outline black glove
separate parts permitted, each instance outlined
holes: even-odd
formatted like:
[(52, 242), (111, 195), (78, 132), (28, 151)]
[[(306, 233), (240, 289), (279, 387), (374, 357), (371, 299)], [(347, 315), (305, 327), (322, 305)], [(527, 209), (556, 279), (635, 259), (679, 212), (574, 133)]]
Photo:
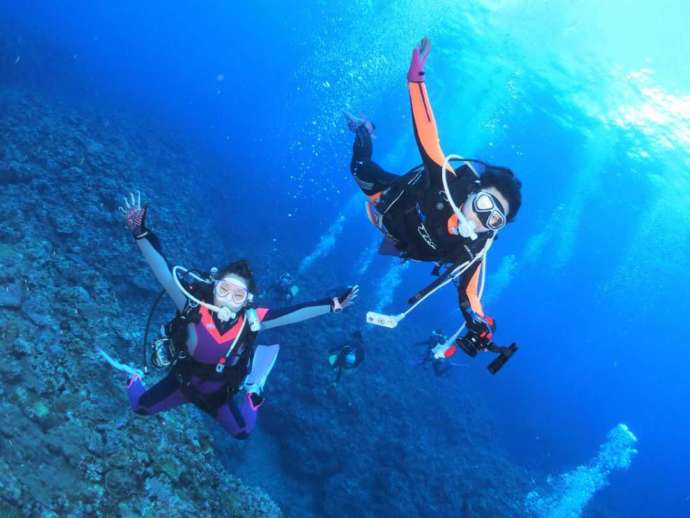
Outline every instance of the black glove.
[(496, 328), (495, 320), (489, 316), (481, 316), (472, 309), (470, 307), (467, 311), (467, 326), (468, 330), (482, 340), (491, 341)]

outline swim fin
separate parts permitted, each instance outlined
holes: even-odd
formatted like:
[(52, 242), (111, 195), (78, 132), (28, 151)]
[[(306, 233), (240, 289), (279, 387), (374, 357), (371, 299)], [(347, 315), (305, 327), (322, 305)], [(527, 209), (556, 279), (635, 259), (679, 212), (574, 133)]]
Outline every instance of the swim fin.
[(279, 352), (280, 346), (276, 344), (268, 346), (264, 345), (258, 345), (254, 353), (250, 371), (243, 384), (243, 388), (248, 392), (260, 394), (263, 390), (266, 381), (276, 361)]

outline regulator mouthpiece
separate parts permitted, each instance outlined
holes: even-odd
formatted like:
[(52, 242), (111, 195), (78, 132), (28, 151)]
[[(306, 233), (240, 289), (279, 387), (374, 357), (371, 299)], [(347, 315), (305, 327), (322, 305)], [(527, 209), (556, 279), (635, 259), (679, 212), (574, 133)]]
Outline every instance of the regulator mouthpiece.
[(225, 306), (222, 306), (217, 313), (218, 318), (221, 322), (225, 322), (229, 321), (233, 319), (238, 315), (229, 308)]

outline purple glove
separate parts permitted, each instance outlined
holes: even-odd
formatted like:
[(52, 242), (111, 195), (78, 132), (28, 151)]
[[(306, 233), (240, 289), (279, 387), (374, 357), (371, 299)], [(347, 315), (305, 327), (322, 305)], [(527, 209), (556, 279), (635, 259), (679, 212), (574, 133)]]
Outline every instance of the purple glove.
[(431, 49), (431, 40), (425, 36), (420, 42), (418, 46), (414, 48), (410, 65), (407, 76), (407, 80), (410, 82), (424, 82), (424, 66)]

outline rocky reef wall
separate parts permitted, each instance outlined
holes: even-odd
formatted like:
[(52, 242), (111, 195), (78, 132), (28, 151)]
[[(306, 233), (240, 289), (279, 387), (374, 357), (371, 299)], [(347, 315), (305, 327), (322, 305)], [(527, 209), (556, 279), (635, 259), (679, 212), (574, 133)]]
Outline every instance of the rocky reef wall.
[[(279, 516), (279, 508), (262, 490), (245, 486), (238, 478), (225, 471), (214, 452), (212, 438), (196, 410), (188, 408), (144, 419), (129, 411), (124, 392), (125, 376), (112, 372), (95, 353), (99, 346), (124, 360), (141, 365), (141, 326), (146, 306), (156, 289), (119, 219), (116, 208), (124, 192), (135, 187), (146, 191), (150, 201), (156, 204), (155, 226), (166, 235), (168, 244), (182, 251), (196, 228), (187, 228), (188, 217), (203, 222), (192, 203), (182, 209), (177, 200), (196, 191), (194, 176), (182, 173), (200, 169), (178, 150), (150, 136), (148, 131), (114, 118), (78, 110), (13, 89), (0, 89), (0, 335), (4, 356), (0, 368), (0, 516)], [(194, 252), (199, 257), (208, 252), (202, 243)]]

